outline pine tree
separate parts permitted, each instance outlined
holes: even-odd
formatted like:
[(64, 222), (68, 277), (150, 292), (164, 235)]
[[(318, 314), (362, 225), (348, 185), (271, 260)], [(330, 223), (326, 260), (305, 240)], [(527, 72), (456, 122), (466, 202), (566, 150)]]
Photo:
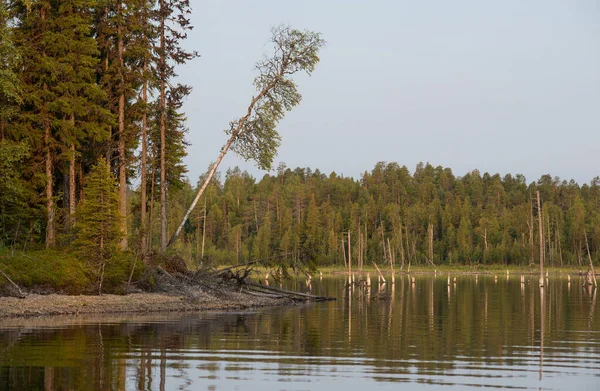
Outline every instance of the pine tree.
[(78, 207), (78, 220), (76, 238), (73, 245), (82, 258), (86, 260), (90, 273), (98, 288), (98, 293), (102, 295), (102, 287), (104, 276), (104, 271), (107, 263), (118, 250), (119, 243), (122, 238), (121, 223), (124, 217), (120, 214), (118, 205), (119, 199), (117, 181), (110, 169), (110, 165), (104, 158), (100, 158), (87, 176), (84, 191), (85, 199)]

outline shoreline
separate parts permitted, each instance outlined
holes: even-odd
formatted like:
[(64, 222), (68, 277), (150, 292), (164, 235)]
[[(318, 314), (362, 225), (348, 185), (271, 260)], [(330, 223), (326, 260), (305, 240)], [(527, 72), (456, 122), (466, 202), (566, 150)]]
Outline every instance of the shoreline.
[[(56, 316), (72, 316), (91, 315), (95, 316), (112, 315), (132, 315), (182, 313), (217, 311), (221, 312), (290, 305), (299, 301), (288, 297), (261, 296), (229, 289), (207, 292), (197, 288), (187, 293), (177, 292), (162, 292), (156, 293), (142, 292), (123, 295), (107, 294), (99, 295), (28, 294), (23, 298), (0, 296), (0, 326), (3, 319), (17, 319)], [(422, 275), (441, 276), (450, 275), (506, 275), (507, 269), (512, 276), (521, 275), (537, 276), (540, 272), (527, 268), (504, 268), (494, 267), (475, 270), (465, 267), (443, 267), (436, 269), (421, 266), (409, 271), (396, 269), (394, 274), (400, 278), (405, 275)], [(573, 268), (556, 268), (549, 269), (549, 274), (554, 277), (581, 276), (585, 274), (584, 270)], [(348, 270), (336, 267), (320, 269), (325, 277), (348, 275)], [(362, 271), (353, 269), (352, 273), (360, 276), (369, 272), (374, 278), (378, 275), (374, 268), (366, 267)], [(390, 276), (390, 268), (381, 271), (384, 276)], [(314, 278), (320, 278), (318, 273)]]
[(227, 290), (215, 295), (200, 291), (194, 291), (190, 294), (172, 293), (133, 293), (126, 295), (105, 294), (101, 296), (81, 295), (72, 296), (59, 294), (42, 295), (38, 294), (30, 294), (23, 298), (9, 297), (0, 297), (0, 326), (3, 319), (33, 318), (51, 316), (107, 315), (126, 314), (145, 314), (198, 312), (217, 311), (227, 311), (279, 306), (294, 304), (294, 300), (287, 298), (258, 297), (243, 293)]

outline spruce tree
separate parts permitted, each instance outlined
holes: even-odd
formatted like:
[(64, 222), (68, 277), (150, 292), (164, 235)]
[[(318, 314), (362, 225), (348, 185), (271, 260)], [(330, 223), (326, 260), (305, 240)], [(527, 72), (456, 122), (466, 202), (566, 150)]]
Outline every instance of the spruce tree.
[(159, 168), (160, 178), (160, 234), (161, 252), (166, 251), (167, 243), (167, 160), (178, 162), (180, 158), (169, 150), (167, 143), (176, 143), (180, 138), (168, 138), (169, 131), (176, 132), (182, 121), (172, 111), (179, 109), (182, 99), (191, 92), (189, 87), (178, 84), (170, 88), (173, 79), (177, 77), (175, 66), (183, 64), (197, 56), (197, 52), (189, 52), (182, 47), (182, 41), (187, 38), (187, 32), (192, 29), (189, 18), (191, 11), (189, 0), (159, 0), (156, 14), (159, 40), (155, 49), (157, 61), (156, 68), (158, 79), (158, 91), (159, 95), (158, 108), (158, 117), (159, 136), (157, 142), (160, 152)]
[(20, 82), (17, 73), (17, 68), (20, 64), (20, 56), (13, 42), (13, 35), (8, 23), (9, 21), (9, 14), (4, 1), (0, 5), (0, 141), (7, 137), (7, 126), (15, 116), (18, 110), (18, 106), (21, 102), (21, 93)]
[[(76, 203), (76, 162), (84, 146), (90, 142), (107, 139), (107, 126), (112, 120), (110, 113), (99, 104), (103, 94), (96, 84), (95, 70), (98, 53), (91, 29), (93, 0), (67, 0), (59, 3), (43, 0), (26, 4), (17, 1), (12, 9), (15, 20), (15, 40), (24, 59), (20, 74), (23, 90), (23, 103), (20, 110), (17, 129), (20, 137), (26, 140), (35, 150), (31, 154), (40, 161), (31, 163), (33, 167), (42, 167), (45, 180), (46, 216), (46, 247), (54, 246), (56, 240), (55, 229), (56, 177), (68, 178), (68, 186), (63, 203), (68, 215), (72, 217)], [(73, 219), (68, 219), (68, 226), (72, 225)]]
[(115, 177), (111, 172), (109, 163), (101, 157), (87, 176), (84, 191), (84, 201), (78, 206), (78, 220), (76, 238), (73, 245), (79, 255), (86, 261), (88, 269), (93, 280), (97, 285), (98, 293), (102, 295), (102, 287), (104, 276), (104, 272), (107, 262), (117, 253), (119, 243), (122, 238), (121, 223), (124, 217), (120, 215), (118, 205), (119, 199), (117, 181)]

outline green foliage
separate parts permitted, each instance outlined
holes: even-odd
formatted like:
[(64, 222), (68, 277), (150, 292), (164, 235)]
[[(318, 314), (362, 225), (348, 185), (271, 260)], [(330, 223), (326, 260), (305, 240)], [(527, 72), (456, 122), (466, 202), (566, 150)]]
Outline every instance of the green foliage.
[[(334, 173), (327, 176), (307, 168), (290, 169), (282, 165), (275, 176), (265, 175), (259, 182), (237, 169), (229, 170), (223, 184), (213, 183), (205, 196), (208, 200), (204, 264), (219, 264), (241, 262), (276, 256), (272, 263), (331, 265), (343, 265), (342, 239), (347, 241), (347, 230), (351, 231), (353, 264), (358, 258), (358, 232), (364, 237), (364, 264), (385, 264), (382, 241), (389, 239), (397, 268), (401, 265), (403, 255), (406, 264), (425, 265), (429, 256), (429, 224), (433, 230), (433, 257), (436, 265), (526, 265), (539, 263), (539, 237), (535, 207), (533, 237), (530, 237), (531, 214), (529, 196), (540, 187), (547, 198), (542, 198), (542, 213), (546, 265), (568, 265), (585, 267), (587, 260), (584, 230), (586, 230), (593, 262), (600, 262), (600, 179), (582, 186), (556, 179), (526, 185), (522, 176), (480, 174), (477, 170), (462, 177), (455, 177), (448, 168), (419, 164), (413, 174), (396, 163), (378, 163), (371, 172), (365, 172), (360, 180), (340, 177)], [(194, 212), (181, 249), (190, 248), (198, 264), (202, 237), (202, 212)]]
[(17, 68), (20, 63), (20, 56), (13, 42), (13, 35), (8, 25), (9, 17), (5, 2), (1, 2), (0, 5), (0, 97), (0, 136), (4, 136), (4, 132), (5, 123), (15, 115), (17, 111), (17, 104), (21, 103), (21, 87), (19, 79), (17, 75)]
[[(66, 251), (56, 250), (33, 251), (25, 253), (17, 252), (12, 256), (9, 251), (0, 251), (0, 267), (6, 273), (21, 287), (42, 293), (50, 291), (72, 294), (86, 293), (90, 285), (90, 281), (80, 260), (71, 253)], [(0, 286), (6, 283), (5, 279), (0, 279)]]
[(119, 214), (118, 205), (118, 191), (116, 179), (111, 172), (109, 164), (101, 157), (87, 177), (84, 192), (84, 200), (79, 206), (77, 214), (76, 237), (73, 246), (76, 252), (86, 263), (94, 281), (98, 284), (99, 293), (101, 294), (106, 265), (118, 252), (118, 244), (122, 237), (122, 233), (120, 229), (120, 220), (125, 217)]
[(274, 48), (273, 56), (266, 57), (256, 65), (259, 75), (253, 80), (258, 94), (253, 100), (253, 105), (246, 116), (231, 122), (227, 134), (235, 134), (236, 138), (232, 146), (232, 150), (247, 160), (254, 160), (261, 169), (269, 170), (281, 141), (281, 137), (276, 129), (277, 125), (283, 118), (286, 112), (291, 110), (301, 102), (301, 96), (294, 81), (290, 78), (295, 73), (303, 71), (310, 75), (319, 61), (319, 52), (325, 43), (320, 34), (309, 31), (301, 31), (288, 27), (280, 26), (272, 29), (272, 37), (271, 42)]
[(30, 205), (31, 200), (36, 198), (29, 183), (25, 181), (21, 174), (25, 164), (26, 160), (29, 156), (29, 151), (27, 145), (23, 143), (17, 143), (6, 140), (2, 140), (0, 144), (0, 184), (0, 243), (12, 244), (19, 235), (25, 236), (24, 233), (27, 229), (28, 224), (27, 219), (30, 218), (35, 211)]

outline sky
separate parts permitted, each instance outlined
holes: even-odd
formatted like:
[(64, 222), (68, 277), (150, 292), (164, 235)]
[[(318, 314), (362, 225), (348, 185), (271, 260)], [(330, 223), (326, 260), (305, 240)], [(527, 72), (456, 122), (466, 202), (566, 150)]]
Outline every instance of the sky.
[[(314, 74), (294, 77), (304, 100), (277, 126), (283, 140), (273, 167), (283, 161), (289, 168), (306, 167), (358, 178), (380, 161), (397, 162), (413, 171), (419, 161), (449, 167), (459, 177), (477, 168), (481, 173), (524, 174), (529, 183), (546, 174), (587, 184), (600, 173), (600, 2), (593, 0), (494, 1), (308, 0), (299, 1), (271, 0), (191, 0), (193, 29), (184, 46), (199, 52), (201, 57), (179, 68), (180, 82), (194, 87), (184, 106), (188, 121), (188, 177), (193, 184), (216, 158), (227, 138), (224, 132), (230, 121), (243, 116), (254, 93), (255, 64), (269, 49), (270, 27), (283, 24), (298, 29), (320, 32), (327, 42)], [(229, 152), (219, 169), (222, 173), (236, 165), (259, 179), (268, 172), (258, 170), (253, 162), (246, 162)]]

